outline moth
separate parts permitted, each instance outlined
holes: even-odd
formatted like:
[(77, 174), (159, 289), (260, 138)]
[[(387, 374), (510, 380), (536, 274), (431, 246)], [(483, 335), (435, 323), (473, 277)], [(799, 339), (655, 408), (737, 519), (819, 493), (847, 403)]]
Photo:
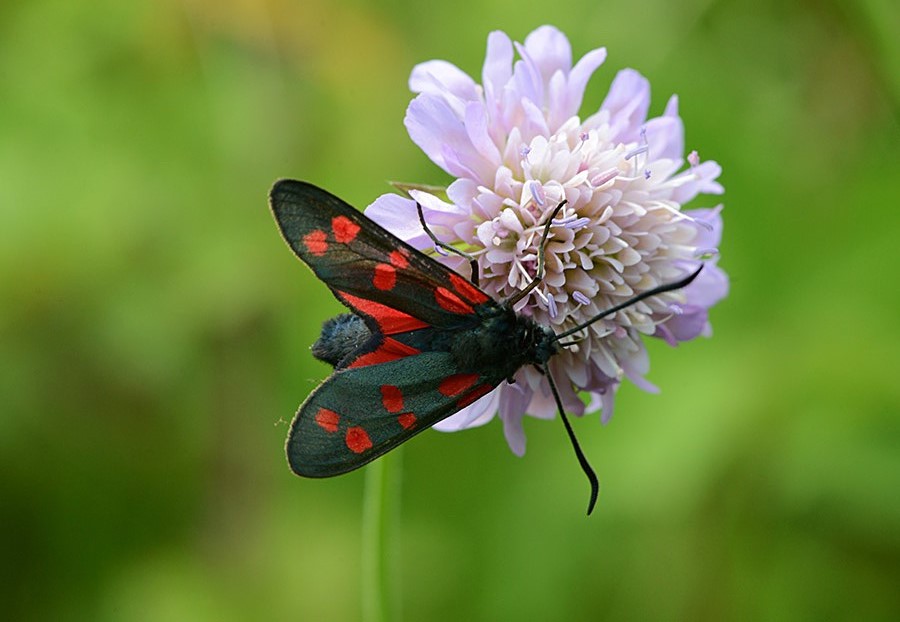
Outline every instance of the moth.
[(359, 468), (491, 392), (502, 382), (510, 382), (521, 367), (532, 364), (547, 379), (578, 460), (591, 485), (588, 514), (594, 509), (599, 489), (598, 479), (580, 448), (547, 366), (549, 359), (577, 341), (563, 341), (597, 321), (646, 298), (687, 286), (703, 267), (677, 281), (643, 292), (560, 334), (513, 310), (513, 305), (539, 285), (544, 273), (544, 252), (552, 222), (565, 203), (560, 203), (543, 223), (535, 279), (507, 300), (496, 301), (478, 287), (477, 261), (464, 252), (438, 242), (418, 208), (421, 224), (438, 246), (467, 258), (473, 267), (471, 281), (404, 242), (331, 193), (306, 182), (281, 179), (270, 191), (270, 206), (283, 238), (294, 252), (350, 311), (324, 323), (322, 335), (313, 347), (314, 355), (334, 366), (334, 372), (312, 392), (294, 416), (285, 446), (290, 469), (300, 476), (318, 478), (334, 476)]

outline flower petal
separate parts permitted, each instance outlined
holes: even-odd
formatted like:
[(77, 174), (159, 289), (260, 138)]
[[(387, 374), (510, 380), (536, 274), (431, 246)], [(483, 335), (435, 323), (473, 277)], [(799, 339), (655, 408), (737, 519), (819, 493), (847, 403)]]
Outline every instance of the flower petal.
[(618, 382), (617, 384), (600, 394), (601, 407), (602, 409), (601, 422), (605, 425), (609, 423), (613, 415), (614, 408), (615, 394), (618, 386)]
[(526, 446), (526, 440), (522, 424), (524, 411), (518, 412), (507, 411), (505, 418), (501, 413), (501, 419), (503, 423), (504, 436), (512, 452), (516, 455), (520, 457), (525, 454)]
[(521, 105), (521, 100), (527, 100), (540, 109), (543, 105), (543, 84), (538, 67), (527, 58), (527, 53), (520, 44), (514, 44), (522, 59), (514, 63), (512, 80), (511, 82), (513, 95), (519, 100), (518, 104)]
[(494, 390), (447, 418), (432, 426), (436, 430), (444, 432), (453, 432), (486, 424), (493, 418), (498, 409), (500, 390), (495, 388)]
[(473, 145), (463, 120), (456, 114), (445, 100), (430, 94), (422, 93), (410, 103), (404, 122), (411, 138), (436, 164), (452, 175), (459, 177), (473, 177), (480, 178), (483, 173), (488, 175), (488, 180), (493, 179), (495, 165), (481, 155)]
[(451, 63), (441, 60), (434, 60), (418, 64), (414, 67), (409, 80), (409, 89), (415, 93), (426, 93), (443, 97), (446, 93), (450, 93), (463, 100), (468, 101), (476, 100), (479, 96), (477, 86), (473, 79), (460, 69)]
[(526, 441), (522, 423), (522, 419), (533, 396), (533, 391), (521, 371), (517, 376), (517, 382), (513, 384), (503, 383), (500, 387), (499, 416), (504, 424), (504, 434), (510, 448), (516, 456), (521, 456), (525, 453)]
[(698, 247), (703, 248), (715, 248), (720, 244), (723, 224), (720, 214), (723, 206), (720, 205), (715, 208), (702, 208), (690, 210), (683, 212), (694, 220), (702, 224), (697, 226), (697, 234), (694, 240), (693, 244)]
[(638, 342), (638, 349), (628, 356), (621, 358), (620, 364), (627, 378), (633, 383), (641, 389), (650, 393), (658, 393), (660, 389), (648, 381), (644, 377), (649, 371), (649, 357), (647, 351), (642, 342)]
[(448, 167), (444, 157), (444, 146), (449, 143), (454, 144), (463, 143), (467, 138), (464, 126), (460, 118), (456, 116), (447, 104), (440, 98), (427, 94), (420, 94), (408, 105), (404, 123), (411, 138), (433, 162), (449, 173), (454, 174)]
[(664, 115), (650, 120), (646, 124), (646, 134), (649, 151), (649, 157), (653, 160), (665, 159), (681, 161), (684, 154), (683, 123), (678, 114), (677, 97), (673, 95), (669, 102)]
[(498, 110), (501, 104), (501, 95), (512, 76), (513, 47), (511, 41), (507, 35), (500, 31), (493, 31), (488, 35), (487, 49), (482, 72), (482, 77), (486, 103), (489, 111), (494, 117), (494, 112)]
[(419, 249), (429, 248), (432, 244), (419, 221), (414, 201), (392, 193), (388, 193), (380, 196), (364, 210), (365, 215), (401, 239)]
[(693, 282), (684, 289), (686, 304), (708, 309), (727, 296), (729, 285), (728, 278), (722, 270), (711, 262), (706, 262), (704, 268)]
[(684, 309), (682, 315), (676, 315), (665, 322), (664, 326), (668, 333), (666, 340), (672, 345), (677, 345), (669, 340), (669, 336), (677, 342), (686, 341), (693, 339), (702, 334), (707, 324), (708, 314), (707, 309), (703, 307), (691, 305), (684, 305)]
[(632, 69), (624, 69), (617, 74), (600, 109), (608, 112), (612, 139), (623, 143), (636, 142), (640, 137), (640, 129), (646, 118), (650, 102), (650, 90), (649, 81), (638, 72)]
[(489, 125), (489, 119), (484, 104), (480, 102), (470, 102), (467, 106), (465, 112), (465, 125), (470, 141), (480, 156), (491, 163), (491, 178), (496, 168), (502, 164), (500, 153), (490, 136), (488, 131)]
[(571, 46), (566, 36), (554, 26), (544, 25), (531, 32), (525, 39), (524, 48), (545, 82), (549, 81), (550, 77), (559, 69), (568, 74), (572, 66)]

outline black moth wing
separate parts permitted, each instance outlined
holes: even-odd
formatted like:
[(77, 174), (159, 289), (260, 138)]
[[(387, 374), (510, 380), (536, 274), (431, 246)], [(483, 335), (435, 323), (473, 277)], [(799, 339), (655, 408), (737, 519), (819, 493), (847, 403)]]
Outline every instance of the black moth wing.
[(270, 193), (270, 205), (283, 237), (294, 252), (327, 284), (337, 298), (365, 320), (372, 337), (347, 355), (328, 353), (337, 370), (316, 389), (301, 406), (292, 423), (285, 448), (293, 472), (308, 477), (327, 477), (355, 470), (490, 392), (505, 378), (488, 370), (462, 370), (447, 351), (431, 351), (422, 345), (430, 343), (427, 334), (472, 330), (482, 322), (479, 311), (495, 311), (499, 305), (468, 280), (414, 249), (329, 192), (304, 182), (284, 180), (277, 182)]
[[(436, 328), (459, 329), (477, 324), (478, 319), (474, 311), (479, 305), (497, 305), (490, 297), (466, 279), (407, 244), (334, 195), (309, 183), (291, 180), (280, 180), (270, 192), (270, 205), (283, 237), (297, 256), (311, 267), (318, 278), (325, 282), (338, 298), (355, 312), (369, 319), (370, 328), (375, 332), (390, 334), (427, 326)], [(395, 322), (396, 317), (389, 310), (399, 311), (420, 321), (416, 326)]]
[(420, 354), (374, 365), (337, 370), (316, 389), (301, 406), (292, 424), (286, 447), (289, 464), (296, 474), (308, 477), (331, 477), (359, 468), (490, 392), (504, 379), (488, 375), (459, 373), (448, 352), (425, 352)]

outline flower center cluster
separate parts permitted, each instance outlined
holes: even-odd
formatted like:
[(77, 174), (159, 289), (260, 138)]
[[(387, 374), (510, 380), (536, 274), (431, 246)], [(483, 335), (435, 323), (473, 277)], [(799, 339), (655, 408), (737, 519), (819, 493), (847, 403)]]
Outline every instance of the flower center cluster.
[[(527, 145), (505, 149), (508, 156), (498, 174), (494, 188), (479, 187), (478, 201), (485, 205), (501, 202), (495, 216), (477, 226), (476, 233), (483, 251), (478, 254), (485, 288), (502, 300), (529, 284), (537, 272), (538, 248), (546, 219), (561, 201), (568, 201), (551, 226), (544, 257), (546, 272), (540, 285), (517, 305), (517, 311), (529, 313), (539, 322), (553, 325), (558, 332), (584, 321), (642, 291), (672, 280), (678, 275), (671, 260), (694, 259), (691, 243), (696, 230), (668, 197), (671, 192), (662, 176), (655, 180), (644, 132), (636, 144), (613, 144), (607, 139), (608, 127), (601, 122), (586, 128), (574, 116), (550, 137), (537, 136)], [(616, 344), (616, 340), (638, 339), (631, 331), (652, 335), (657, 324), (678, 310), (668, 306), (682, 299), (678, 291), (633, 306), (591, 326), (590, 343), (581, 348), (584, 356), (592, 352), (608, 364), (600, 366), (614, 378), (618, 373), (613, 352), (602, 353), (609, 348), (633, 348), (633, 343)]]

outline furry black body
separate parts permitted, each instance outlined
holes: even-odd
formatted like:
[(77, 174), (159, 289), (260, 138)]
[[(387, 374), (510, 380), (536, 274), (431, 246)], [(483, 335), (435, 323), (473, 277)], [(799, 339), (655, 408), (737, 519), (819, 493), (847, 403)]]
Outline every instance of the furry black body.
[[(517, 370), (527, 364), (542, 366), (561, 349), (555, 335), (549, 327), (541, 326), (528, 317), (517, 314), (505, 304), (478, 309), (479, 324), (465, 331), (429, 328), (416, 331), (402, 341), (422, 351), (447, 351), (461, 371), (479, 371), (487, 366), (499, 371), (504, 378), (511, 382)], [(344, 313), (328, 320), (323, 325), (320, 336), (310, 349), (316, 358), (334, 367), (340, 367), (341, 361), (373, 339), (373, 334), (363, 318), (352, 313)]]

